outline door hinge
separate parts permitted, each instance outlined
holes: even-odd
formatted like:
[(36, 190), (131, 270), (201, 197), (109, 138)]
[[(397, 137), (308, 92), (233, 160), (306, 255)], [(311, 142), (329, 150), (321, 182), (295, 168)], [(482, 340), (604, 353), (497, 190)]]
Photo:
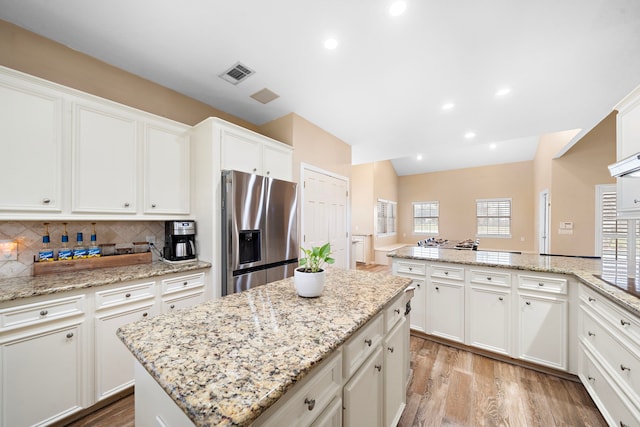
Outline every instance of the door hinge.
[(303, 235), (303, 242), (306, 242), (306, 235)]
[(303, 188), (306, 188), (306, 181), (303, 181)]

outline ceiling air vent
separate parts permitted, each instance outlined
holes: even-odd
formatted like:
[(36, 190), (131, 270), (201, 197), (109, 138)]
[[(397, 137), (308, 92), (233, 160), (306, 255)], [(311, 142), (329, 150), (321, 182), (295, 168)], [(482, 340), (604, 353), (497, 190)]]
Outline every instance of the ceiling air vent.
[(263, 104), (266, 104), (278, 98), (280, 96), (267, 88), (263, 88), (263, 89), (251, 95), (250, 97)]
[(239, 83), (255, 73), (255, 72), (239, 62), (238, 62), (218, 76), (224, 80), (235, 85)]

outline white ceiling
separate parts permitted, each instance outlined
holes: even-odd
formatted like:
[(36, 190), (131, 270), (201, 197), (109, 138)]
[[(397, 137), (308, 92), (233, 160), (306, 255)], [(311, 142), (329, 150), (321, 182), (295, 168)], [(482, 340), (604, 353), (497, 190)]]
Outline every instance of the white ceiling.
[[(636, 0), (408, 0), (406, 13), (396, 18), (388, 15), (389, 0), (253, 0), (231, 1), (207, 0), (0, 0), (0, 18), (259, 125), (294, 111), (352, 146), (354, 164), (391, 159), (399, 175), (533, 159), (539, 135), (571, 129), (589, 130), (612, 110), (613, 106), (640, 83), (640, 1)], [(239, 61), (257, 72), (235, 87), (217, 76)], [(266, 87), (281, 96), (265, 106), (249, 96)], [(327, 36), (338, 38), (339, 48), (329, 51), (322, 46)], [(513, 90), (506, 97), (495, 98), (495, 92), (506, 85)], [(456, 108), (445, 112), (440, 108), (446, 102), (455, 102)], [(463, 135), (472, 129), (477, 135), (473, 141), (466, 140)]]

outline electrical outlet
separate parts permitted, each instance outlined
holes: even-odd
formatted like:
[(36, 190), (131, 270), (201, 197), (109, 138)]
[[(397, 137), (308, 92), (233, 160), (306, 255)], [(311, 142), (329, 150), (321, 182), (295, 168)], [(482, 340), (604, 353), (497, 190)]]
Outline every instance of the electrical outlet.
[(156, 241), (156, 240), (155, 236), (151, 235), (152, 236), (146, 236), (146, 242), (150, 243), (151, 244), (155, 245)]

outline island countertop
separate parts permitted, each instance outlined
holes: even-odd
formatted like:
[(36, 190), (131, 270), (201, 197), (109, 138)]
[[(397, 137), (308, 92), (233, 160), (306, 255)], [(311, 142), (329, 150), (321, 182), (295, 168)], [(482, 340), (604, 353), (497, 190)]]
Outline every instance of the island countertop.
[(350, 336), (382, 310), (384, 306), (405, 291), (411, 280), (384, 274), (348, 270), (328, 269), (324, 293), (319, 298), (301, 298), (296, 293), (293, 277), (207, 302), (194, 307), (126, 325), (116, 333), (149, 373), (193, 422), (196, 426), (244, 426), (249, 424), (344, 343)]
[(628, 310), (636, 316), (640, 316), (640, 298), (623, 291), (620, 287), (612, 285), (599, 278), (603, 272), (603, 261), (598, 258), (588, 258), (515, 253), (494, 251), (441, 249), (436, 247), (426, 247), (408, 246), (390, 253), (388, 256), (392, 258), (421, 260), (502, 268), (506, 268), (529, 271), (565, 274), (573, 275), (581, 282), (586, 284), (599, 293)]

